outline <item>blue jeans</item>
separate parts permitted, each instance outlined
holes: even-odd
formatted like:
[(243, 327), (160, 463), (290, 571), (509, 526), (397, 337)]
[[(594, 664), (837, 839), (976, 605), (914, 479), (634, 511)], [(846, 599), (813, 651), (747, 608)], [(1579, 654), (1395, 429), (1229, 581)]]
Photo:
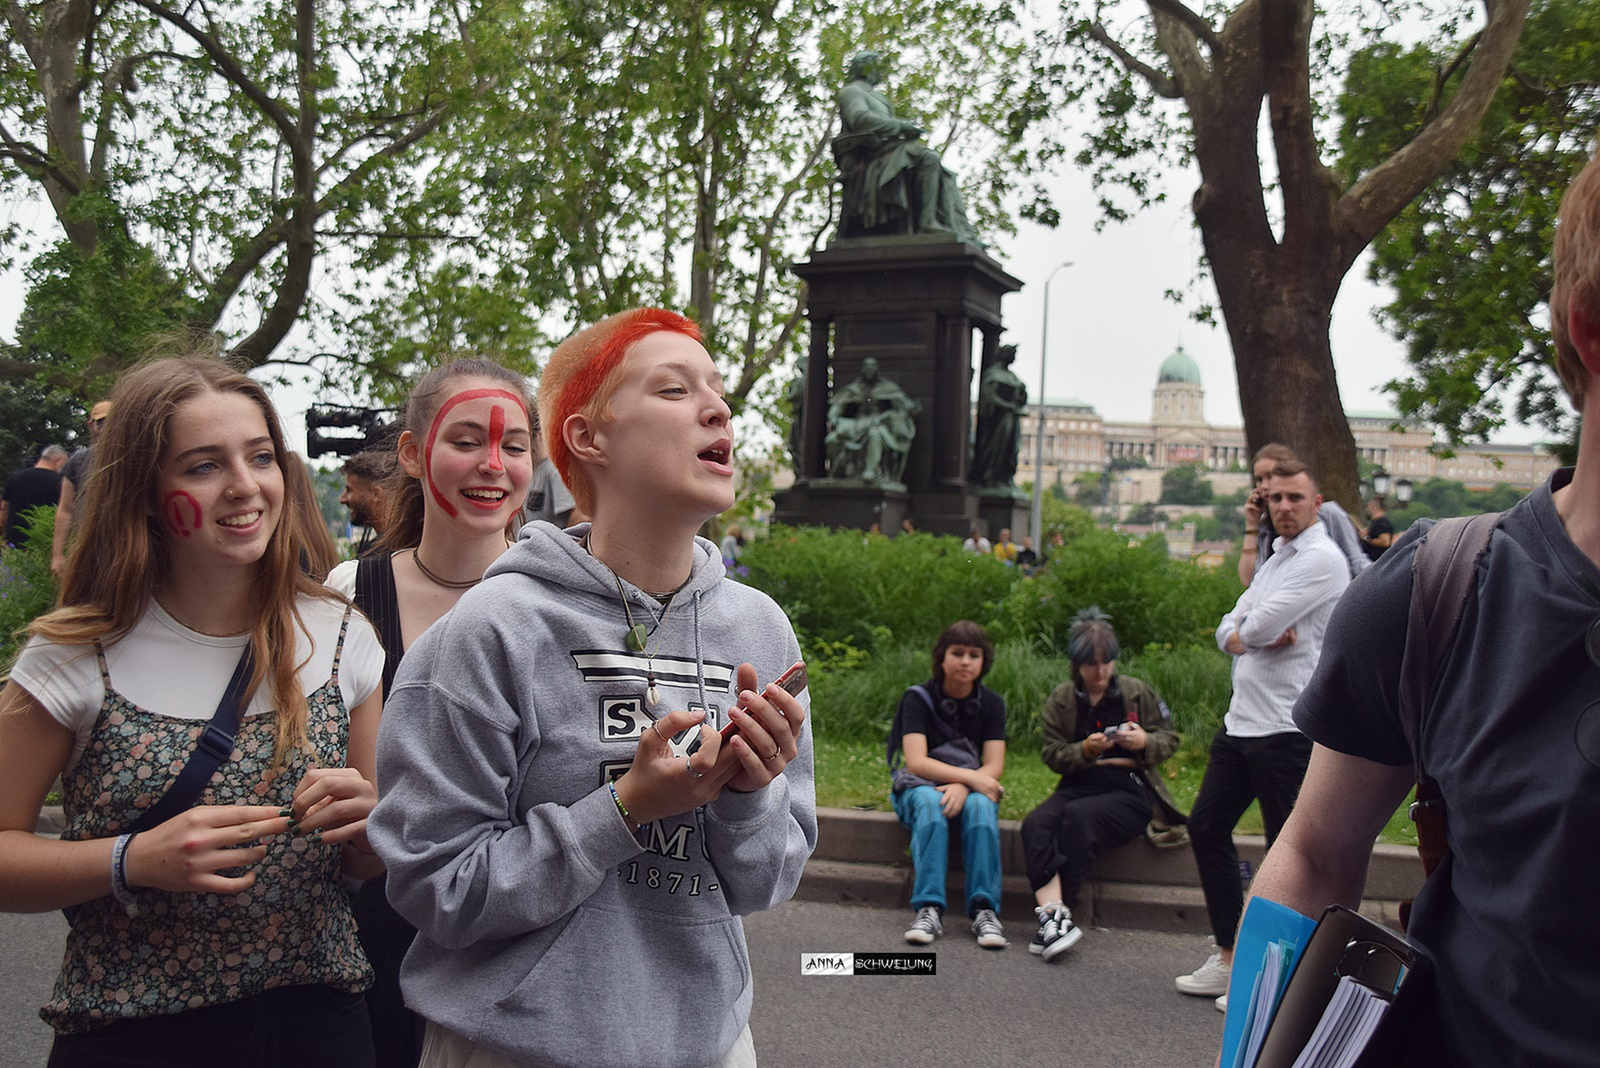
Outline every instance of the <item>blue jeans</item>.
[[(932, 786), (916, 786), (892, 795), (893, 806), (902, 824), (910, 829), (914, 877), (911, 905), (914, 910), (931, 905), (944, 910), (946, 905), (945, 885), (948, 872), (949, 825), (941, 809), (942, 794)], [(997, 805), (980, 792), (970, 792), (959, 815), (961, 832), (967, 915), (972, 918), (980, 909), (999, 910), (1001, 895), (1001, 872)]]

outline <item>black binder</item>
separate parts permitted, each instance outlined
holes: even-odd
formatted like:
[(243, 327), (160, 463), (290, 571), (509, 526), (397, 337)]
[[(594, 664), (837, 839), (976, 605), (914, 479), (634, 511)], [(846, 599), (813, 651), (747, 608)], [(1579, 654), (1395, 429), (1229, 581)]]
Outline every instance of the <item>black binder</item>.
[[(1326, 909), (1298, 961), (1272, 1020), (1256, 1061), (1256, 1068), (1292, 1068), (1317, 1028), (1342, 979), (1348, 977), (1374, 993), (1391, 1007), (1401, 992), (1425, 987), (1426, 960), (1414, 945), (1399, 934), (1337, 903)], [(1390, 1013), (1385, 1009), (1385, 1017), (1369, 1038), (1359, 1063), (1374, 1063), (1371, 1058), (1376, 1045), (1386, 1041)]]

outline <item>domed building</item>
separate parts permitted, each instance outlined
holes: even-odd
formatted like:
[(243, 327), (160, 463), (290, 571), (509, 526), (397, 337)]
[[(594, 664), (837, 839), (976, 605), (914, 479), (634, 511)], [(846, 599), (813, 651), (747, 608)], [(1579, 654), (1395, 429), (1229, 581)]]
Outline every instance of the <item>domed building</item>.
[[(1106, 422), (1091, 404), (1078, 400), (1051, 400), (1045, 404), (1044, 484), (1071, 483), (1083, 472), (1101, 473), (1116, 459), (1143, 461), (1144, 469), (1125, 470), (1118, 476), (1120, 502), (1125, 505), (1157, 500), (1160, 494), (1160, 473), (1176, 465), (1199, 463), (1208, 470), (1214, 491), (1229, 494), (1248, 482), (1249, 459), (1243, 428), (1210, 426), (1204, 418), (1201, 367), (1180, 345), (1160, 363), (1152, 393), (1149, 424)], [(1360, 457), (1386, 469), (1394, 477), (1419, 482), (1435, 476), (1460, 481), (1477, 490), (1503, 482), (1529, 489), (1541, 483), (1557, 465), (1555, 458), (1536, 446), (1487, 444), (1473, 449), (1460, 449), (1453, 458), (1441, 459), (1432, 453), (1433, 432), (1423, 424), (1405, 422), (1392, 413), (1346, 412)], [(1016, 481), (1020, 484), (1033, 481), (1034, 437), (1039, 407), (1031, 404), (1024, 416)]]

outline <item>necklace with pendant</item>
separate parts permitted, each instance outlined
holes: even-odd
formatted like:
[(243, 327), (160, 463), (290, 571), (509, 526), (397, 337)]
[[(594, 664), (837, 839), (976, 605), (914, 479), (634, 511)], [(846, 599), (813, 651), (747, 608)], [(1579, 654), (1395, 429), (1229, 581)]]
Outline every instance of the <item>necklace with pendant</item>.
[[(646, 698), (649, 705), (659, 705), (660, 699), (653, 668), (653, 658), (660, 650), (663, 638), (658, 638), (653, 649), (648, 648), (649, 637), (662, 634), (676, 599), (676, 591), (665, 596), (665, 608), (659, 619), (654, 632), (648, 631), (644, 623), (635, 621), (619, 576), (603, 561), (599, 561), (611, 573), (624, 610), (628, 626), (625, 638), (625, 644), (628, 650), (642, 654), (647, 660), (647, 683)], [(593, 557), (587, 535), (580, 543), (581, 547)]]
[[(625, 642), (628, 650), (643, 654), (647, 662), (647, 680), (646, 700), (652, 706), (659, 705), (660, 699), (653, 668), (653, 656), (660, 651), (662, 639), (658, 637), (653, 650), (646, 647), (652, 633), (648, 632), (644, 623), (634, 621), (628, 601), (618, 576), (612, 571), (628, 624)], [(665, 626), (676, 598), (672, 596), (666, 601), (666, 606), (653, 633), (658, 636), (664, 633)]]

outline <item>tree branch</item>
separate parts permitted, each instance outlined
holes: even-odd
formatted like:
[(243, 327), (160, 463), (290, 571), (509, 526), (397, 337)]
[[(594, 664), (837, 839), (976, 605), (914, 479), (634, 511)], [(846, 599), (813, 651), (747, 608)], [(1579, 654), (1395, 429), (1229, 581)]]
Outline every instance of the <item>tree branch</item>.
[(1222, 49), (1223, 45), (1213, 26), (1200, 15), (1176, 0), (1147, 0), (1147, 4), (1153, 12), (1165, 15), (1182, 25), (1207, 45), (1214, 53)]
[(319, 112), (316, 91), (316, 0), (296, 0), (296, 36), (297, 86), (300, 116), (296, 130), (286, 139), (290, 146), (293, 188), (292, 209), (284, 228), (286, 261), (284, 275), (275, 288), (272, 304), (256, 329), (231, 350), (232, 354), (258, 367), (284, 339), (299, 317), (308, 294), (316, 253), (315, 223), (317, 218), (316, 173), (312, 152), (316, 137)]
[(1291, 261), (1325, 260), (1333, 209), (1339, 190), (1334, 174), (1321, 163), (1311, 100), (1309, 58), (1314, 9), (1311, 0), (1276, 0), (1262, 7), (1259, 34), (1263, 79), (1285, 213), (1283, 247)]
[(1337, 202), (1334, 234), (1341, 269), (1347, 269), (1378, 232), (1427, 186), (1472, 137), (1498, 89), (1521, 34), (1531, 0), (1487, 0), (1487, 18), (1469, 67), (1452, 101), (1408, 142), (1358, 181)]
[(1127, 71), (1145, 80), (1156, 94), (1167, 99), (1182, 99), (1182, 94), (1175, 80), (1166, 74), (1141, 61), (1109, 35), (1101, 23), (1092, 23), (1088, 28), (1089, 36), (1109, 51)]
[(281, 104), (249, 77), (235, 58), (210, 34), (196, 25), (182, 14), (152, 0), (132, 0), (159, 18), (170, 23), (198, 44), (211, 60), (219, 73), (253, 103), (279, 131), (282, 139), (293, 147), (297, 134), (297, 125)]

